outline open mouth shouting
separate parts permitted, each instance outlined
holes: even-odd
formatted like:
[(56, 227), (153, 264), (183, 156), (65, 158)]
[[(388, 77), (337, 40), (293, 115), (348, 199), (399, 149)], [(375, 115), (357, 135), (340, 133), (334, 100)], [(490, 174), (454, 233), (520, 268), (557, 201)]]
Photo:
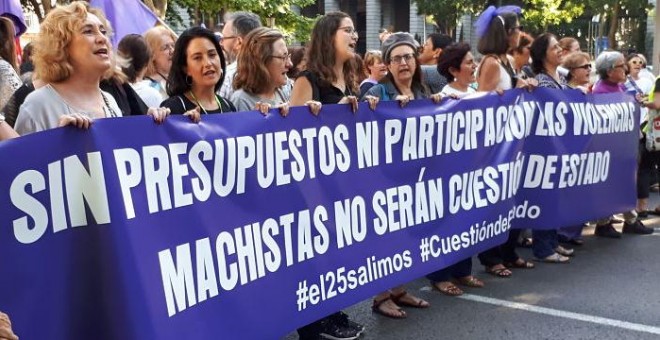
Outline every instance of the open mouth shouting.
[(105, 59), (109, 58), (109, 50), (106, 48), (100, 48), (95, 51), (94, 54), (101, 57)]

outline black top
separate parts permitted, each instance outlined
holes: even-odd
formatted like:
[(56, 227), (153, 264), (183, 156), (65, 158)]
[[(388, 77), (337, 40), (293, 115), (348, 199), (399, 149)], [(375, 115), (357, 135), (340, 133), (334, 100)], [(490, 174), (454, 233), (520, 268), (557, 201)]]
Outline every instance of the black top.
[(312, 99), (320, 102), (323, 104), (335, 104), (339, 102), (344, 96), (354, 95), (348, 86), (346, 86), (346, 90), (343, 92), (338, 88), (326, 82), (320, 80), (319, 76), (307, 70), (301, 72), (298, 76), (304, 76), (310, 83), (312, 87), (313, 93)]
[(16, 90), (10, 98), (5, 106), (2, 110), (5, 116), (6, 122), (8, 124), (13, 128), (18, 116), (20, 107), (23, 103), (28, 95), (35, 90), (31, 79)]
[[(160, 106), (168, 108), (171, 110), (171, 114), (182, 114), (197, 107), (198, 105), (190, 100), (184, 95), (177, 95), (169, 98), (163, 101)], [(234, 105), (229, 101), (225, 99), (220, 96), (216, 95), (221, 104), (220, 108), (213, 110), (207, 110), (206, 113), (210, 114), (231, 112), (235, 112), (237, 111)], [(200, 110), (200, 114), (204, 114), (204, 110)]]
[(129, 83), (123, 83), (113, 80), (102, 80), (100, 83), (100, 89), (110, 94), (111, 94), (117, 103), (122, 113), (122, 116), (141, 115), (147, 115), (148, 107), (135, 91)]

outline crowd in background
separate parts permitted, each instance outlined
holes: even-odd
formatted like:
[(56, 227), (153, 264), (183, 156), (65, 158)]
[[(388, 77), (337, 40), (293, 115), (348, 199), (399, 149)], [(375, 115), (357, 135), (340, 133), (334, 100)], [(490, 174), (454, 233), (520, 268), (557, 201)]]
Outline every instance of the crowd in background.
[[(358, 102), (365, 101), (373, 109), (382, 101), (398, 101), (403, 108), (410, 100), (430, 98), (437, 103), (447, 97), (456, 99), (517, 88), (532, 90), (539, 87), (586, 93), (629, 92), (643, 107), (640, 125), (646, 127), (646, 117), (660, 108), (660, 98), (653, 95), (659, 87), (655, 79), (646, 69), (646, 57), (640, 54), (605, 51), (593, 60), (589, 54), (582, 52), (577, 39), (546, 33), (534, 37), (524, 32), (520, 22), (521, 9), (514, 6), (490, 7), (481, 14), (475, 26), (479, 37), (476, 57), (470, 45), (438, 33), (431, 33), (422, 44), (407, 32), (380, 32), (381, 49), (356, 54), (358, 35), (351, 17), (341, 12), (327, 13), (316, 22), (308, 43), (303, 46), (288, 46), (286, 37), (276, 29), (263, 27), (260, 18), (253, 13), (239, 12), (227, 14), (221, 35), (201, 27), (191, 27), (178, 36), (165, 27), (157, 26), (140, 35), (133, 34), (123, 37), (114, 51), (109, 38), (113, 31), (103, 13), (79, 1), (52, 10), (42, 23), (38, 38), (25, 49), (20, 64), (13, 46), (14, 29), (11, 20), (0, 17), (0, 109), (0, 140), (68, 125), (87, 129), (95, 119), (149, 114), (159, 124), (170, 114), (182, 114), (199, 123), (203, 115), (240, 111), (257, 111), (265, 115), (273, 109), (285, 116), (291, 106), (307, 106), (312, 114), (323, 114), (323, 104), (348, 104), (356, 111)], [(515, 249), (520, 246), (531, 247), (538, 263), (568, 263), (574, 254), (573, 246), (583, 246), (582, 225), (558, 227), (553, 230), (512, 230), (506, 243), (478, 254), (478, 258), (486, 273), (502, 278), (511, 278), (515, 269), (532, 269), (537, 264), (519, 256)], [(640, 221), (649, 214), (660, 213), (658, 208), (649, 210), (648, 199), (656, 163), (654, 152), (647, 151), (643, 133), (640, 140), (637, 182), (638, 203), (636, 210), (623, 212), (623, 221), (609, 215), (595, 221), (595, 236), (620, 239), (622, 233), (647, 234), (654, 232)], [(467, 288), (483, 288), (485, 283), (473, 275), (472, 259), (468, 259), (427, 275), (433, 289), (445, 295), (458, 296)], [(340, 311), (297, 330), (301, 338), (356, 339), (365, 329)], [(429, 308), (430, 303), (397, 286), (374, 297), (373, 311), (387, 317), (404, 319), (407, 315), (402, 307)], [(0, 339), (15, 339), (8, 317), (0, 312)], [(624, 223), (621, 232), (614, 228), (615, 223)]]

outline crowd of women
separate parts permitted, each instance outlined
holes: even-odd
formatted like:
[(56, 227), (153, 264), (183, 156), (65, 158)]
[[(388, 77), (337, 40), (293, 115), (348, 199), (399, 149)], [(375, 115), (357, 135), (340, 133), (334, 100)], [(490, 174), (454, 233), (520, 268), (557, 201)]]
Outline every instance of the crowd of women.
[[(307, 106), (313, 115), (323, 114), (323, 104), (349, 104), (356, 111), (359, 101), (366, 101), (373, 110), (380, 101), (398, 101), (402, 107), (412, 100), (429, 98), (437, 103), (445, 97), (462, 98), (476, 93), (540, 87), (598, 93), (628, 91), (651, 110), (660, 109), (660, 96), (648, 101), (647, 96), (659, 88), (653, 78), (643, 75), (646, 61), (643, 55), (633, 53), (626, 55), (613, 51), (603, 52), (593, 63), (589, 54), (580, 51), (578, 40), (546, 33), (534, 38), (524, 32), (519, 20), (520, 8), (512, 6), (498, 8), (490, 7), (482, 13), (476, 24), (480, 62), (474, 56), (470, 45), (461, 42), (434, 49), (432, 38), (422, 48), (410, 33), (399, 32), (383, 36), (381, 49), (368, 51), (363, 58), (355, 52), (358, 35), (351, 17), (341, 12), (327, 13), (316, 22), (309, 43), (304, 47), (289, 47), (281, 31), (262, 26), (259, 18), (252, 13), (240, 12), (228, 14), (221, 37), (204, 28), (194, 26), (177, 36), (164, 27), (154, 27), (142, 35), (132, 34), (122, 38), (115, 52), (108, 38), (112, 30), (103, 13), (80, 1), (52, 10), (42, 23), (40, 33), (21, 66), (22, 82), (13, 44), (3, 44), (0, 53), (0, 108), (0, 139), (6, 139), (67, 125), (88, 128), (95, 119), (150, 114), (158, 124), (170, 114), (183, 114), (198, 123), (203, 115), (237, 111), (256, 111), (266, 115), (273, 109), (286, 116), (290, 106)], [(557, 230), (533, 231), (529, 240), (519, 229), (511, 231), (508, 242), (478, 254), (478, 258), (486, 273), (503, 278), (511, 278), (513, 269), (533, 269), (535, 264), (519, 256), (515, 250), (522, 240), (531, 245), (536, 260), (551, 263), (568, 263), (575, 252), (568, 245), (582, 246), (581, 226), (558, 226)], [(449, 296), (462, 295), (465, 288), (483, 288), (485, 283), (472, 274), (472, 259), (468, 259), (428, 275), (432, 288)], [(648, 213), (647, 201), (654, 162), (651, 153), (640, 147), (637, 210), (624, 213), (623, 233), (647, 234), (653, 232), (638, 219)], [(356, 339), (365, 329), (340, 311), (297, 330), (302, 338)], [(397, 286), (374, 297), (373, 312), (392, 318), (406, 318), (403, 307), (428, 308), (430, 303)], [(437, 94), (430, 91), (418, 57), (430, 48), (431, 62), (436, 61), (437, 77), (446, 83)], [(596, 222), (596, 236), (619, 238), (621, 234), (613, 227), (616, 218), (604, 217)], [(0, 339), (14, 339), (9, 318), (0, 313)], [(14, 34), (10, 19), (0, 18), (0, 34), (5, 41)], [(592, 84), (592, 67), (599, 79)]]

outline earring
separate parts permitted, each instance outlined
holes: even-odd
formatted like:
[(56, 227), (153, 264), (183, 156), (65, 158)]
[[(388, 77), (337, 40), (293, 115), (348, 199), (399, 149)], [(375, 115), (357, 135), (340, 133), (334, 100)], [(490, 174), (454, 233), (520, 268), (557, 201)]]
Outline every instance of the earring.
[(190, 86), (192, 86), (192, 82), (193, 80), (191, 76), (187, 75), (186, 74), (185, 80), (186, 84)]

